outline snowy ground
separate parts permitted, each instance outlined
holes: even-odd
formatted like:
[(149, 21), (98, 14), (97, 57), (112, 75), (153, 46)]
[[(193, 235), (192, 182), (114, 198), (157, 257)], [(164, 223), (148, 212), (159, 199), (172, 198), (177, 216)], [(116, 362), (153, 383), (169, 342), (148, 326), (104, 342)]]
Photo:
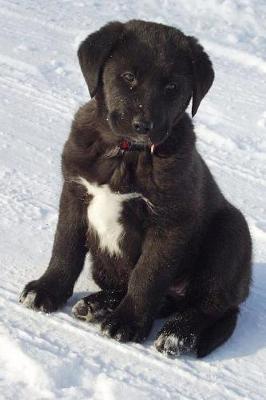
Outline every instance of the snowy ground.
[[(266, 5), (265, 0), (154, 0), (84, 1), (0, 0), (0, 85), (1, 89), (0, 162), (0, 261), (1, 265), (0, 298), (0, 399), (92, 399), (96, 400), (137, 399), (216, 399), (236, 399), (261, 400), (266, 398), (266, 221), (265, 210), (266, 188), (266, 97), (265, 89), (266, 71)], [(198, 134), (198, 145), (224, 192), (244, 213), (249, 221), (254, 241), (254, 282), (250, 298), (244, 306), (235, 334), (224, 346), (202, 361), (187, 357), (171, 360), (157, 353), (150, 339), (144, 346), (135, 344), (123, 345), (101, 336), (97, 328), (74, 320), (70, 312), (72, 304), (88, 290), (93, 290), (93, 284), (87, 279), (89, 267), (85, 269), (76, 287), (75, 295), (62, 311), (49, 316), (31, 311), (18, 304), (18, 295), (26, 282), (40, 276), (49, 259), (57, 216), (57, 207), (61, 184), (60, 169), (60, 153), (68, 132), (73, 112), (89, 97), (77, 63), (76, 48), (80, 40), (107, 21), (115, 19), (127, 20), (133, 17), (148, 19), (174, 25), (200, 38), (213, 60), (216, 72), (215, 84), (200, 109), (195, 121)]]

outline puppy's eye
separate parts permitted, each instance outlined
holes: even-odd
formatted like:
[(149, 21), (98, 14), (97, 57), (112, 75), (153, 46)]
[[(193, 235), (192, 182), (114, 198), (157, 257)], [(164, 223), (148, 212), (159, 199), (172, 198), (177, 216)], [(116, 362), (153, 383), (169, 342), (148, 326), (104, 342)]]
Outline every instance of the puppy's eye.
[(125, 72), (127, 73), (124, 73), (121, 75), (124, 80), (130, 83), (133, 83), (135, 80), (135, 78), (134, 74), (130, 72)]
[(165, 91), (167, 92), (171, 92), (176, 90), (177, 88), (177, 84), (173, 82), (169, 82), (165, 87)]

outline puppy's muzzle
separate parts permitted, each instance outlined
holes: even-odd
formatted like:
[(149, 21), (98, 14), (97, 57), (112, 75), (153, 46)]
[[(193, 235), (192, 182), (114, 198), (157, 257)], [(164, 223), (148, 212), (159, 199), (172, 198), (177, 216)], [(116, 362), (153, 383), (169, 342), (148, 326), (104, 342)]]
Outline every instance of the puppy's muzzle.
[(134, 131), (140, 134), (149, 134), (151, 130), (152, 130), (154, 125), (152, 121), (149, 121), (143, 120), (139, 118), (134, 118), (132, 124), (132, 128), (133, 126)]

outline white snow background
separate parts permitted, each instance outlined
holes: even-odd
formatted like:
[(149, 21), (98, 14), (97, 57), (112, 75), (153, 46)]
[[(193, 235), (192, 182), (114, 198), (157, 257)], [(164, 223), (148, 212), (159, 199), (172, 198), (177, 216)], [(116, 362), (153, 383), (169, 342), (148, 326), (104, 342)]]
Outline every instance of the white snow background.
[[(147, 399), (232, 400), (236, 399), (261, 400), (266, 398), (266, 179), (266, 0), (122, 0), (114, 1), (88, 0), (0, 0), (0, 214), (0, 399), (71, 399), (116, 400)], [(189, 356), (171, 360), (158, 353), (153, 346), (152, 336), (145, 344), (120, 344), (101, 335), (97, 327), (77, 321), (71, 315), (71, 305), (88, 291), (96, 290), (89, 278), (89, 264), (85, 269), (76, 286), (74, 296), (61, 311), (51, 315), (31, 311), (18, 304), (19, 293), (28, 281), (39, 277), (46, 267), (49, 260), (57, 217), (58, 201), (61, 187), (60, 154), (70, 128), (71, 118), (78, 107), (89, 98), (76, 56), (77, 45), (86, 35), (111, 20), (124, 20), (138, 18), (169, 24), (181, 28), (185, 33), (197, 36), (210, 54), (216, 73), (215, 83), (200, 108), (194, 122), (198, 136), (198, 147), (227, 197), (242, 210), (249, 222), (254, 242), (254, 280), (251, 295), (243, 306), (237, 327), (231, 339), (223, 346), (202, 361)]]

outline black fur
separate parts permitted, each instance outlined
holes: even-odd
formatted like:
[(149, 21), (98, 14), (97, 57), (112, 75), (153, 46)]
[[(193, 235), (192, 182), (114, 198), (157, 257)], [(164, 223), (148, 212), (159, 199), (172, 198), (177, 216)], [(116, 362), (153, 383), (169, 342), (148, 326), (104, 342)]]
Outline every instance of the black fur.
[[(80, 46), (78, 54), (82, 71), (93, 99), (78, 110), (73, 122), (71, 132), (63, 150), (62, 165), (64, 180), (58, 223), (51, 260), (48, 268), (41, 278), (28, 284), (22, 293), (21, 301), (33, 308), (51, 312), (63, 305), (72, 294), (74, 285), (82, 269), (86, 253), (89, 249), (93, 258), (92, 275), (102, 292), (88, 296), (75, 309), (75, 316), (100, 322), (104, 333), (121, 341), (141, 341), (146, 338), (156, 317), (172, 315), (162, 329), (156, 342), (157, 350), (170, 354), (178, 354), (193, 351), (201, 358), (221, 344), (231, 335), (235, 327), (239, 306), (248, 296), (251, 277), (251, 240), (247, 224), (242, 214), (224, 198), (205, 163), (195, 148), (195, 136), (191, 120), (185, 111), (192, 97), (192, 116), (196, 113), (200, 103), (213, 83), (214, 75), (210, 60), (195, 38), (184, 35), (181, 31), (164, 25), (141, 21), (130, 21), (124, 24), (119, 22), (110, 23), (88, 37)], [(76, 180), (80, 176), (99, 185), (108, 184), (113, 192), (127, 193), (139, 192), (148, 202), (138, 198), (125, 202), (120, 220), (125, 233), (120, 241), (121, 256), (113, 256), (99, 246), (98, 237), (90, 228), (86, 210), (92, 198)], [(117, 151), (120, 140), (125, 139), (143, 145), (142, 150), (127, 152)], [(31, 301), (26, 300), (30, 291), (36, 295)], [(151, 144), (156, 144), (154, 154), (151, 154)]]

